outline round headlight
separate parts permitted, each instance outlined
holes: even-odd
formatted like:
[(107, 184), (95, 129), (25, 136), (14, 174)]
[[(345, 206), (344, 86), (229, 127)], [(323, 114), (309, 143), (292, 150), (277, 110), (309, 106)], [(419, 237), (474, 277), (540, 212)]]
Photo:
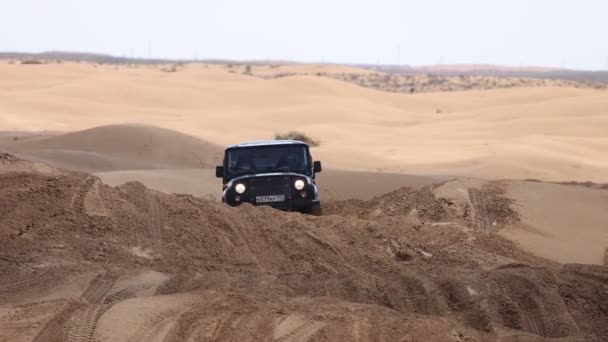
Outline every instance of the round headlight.
[(301, 190), (304, 189), (305, 185), (305, 182), (303, 180), (299, 179), (294, 182), (294, 186), (297, 190)]
[(245, 184), (239, 183), (235, 185), (235, 191), (239, 194), (243, 194), (246, 190)]

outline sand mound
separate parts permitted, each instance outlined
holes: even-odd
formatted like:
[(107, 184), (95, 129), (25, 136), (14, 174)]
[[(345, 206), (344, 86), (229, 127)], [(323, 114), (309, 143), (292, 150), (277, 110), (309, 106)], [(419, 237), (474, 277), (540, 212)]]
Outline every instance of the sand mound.
[(0, 174), (5, 173), (38, 173), (52, 175), (56, 175), (61, 174), (61, 171), (50, 167), (44, 164), (38, 163), (34, 163), (21, 159), (10, 154), (4, 153), (0, 153)]
[(221, 159), (222, 149), (218, 146), (188, 135), (173, 131), (156, 127), (141, 125), (109, 125), (61, 135), (32, 140), (16, 141), (5, 145), (4, 149), (15, 152), (29, 159), (45, 162), (53, 166), (88, 172), (133, 169), (190, 168), (202, 168), (215, 166)]
[(103, 341), (272, 340), (276, 341), (401, 340), (472, 341), (494, 339), (508, 340), (553, 338), (599, 340), (608, 334), (606, 304), (608, 273), (605, 266), (559, 265), (527, 254), (482, 224), (490, 219), (496, 229), (520, 220), (518, 213), (512, 211), (499, 186), (478, 187), (479, 197), (495, 202), (498, 209), (485, 212), (472, 196), (469, 204), (435, 197), (435, 187), (405, 188), (366, 202), (348, 201), (328, 203), (328, 216), (314, 217), (249, 206), (234, 208), (186, 195), (170, 195), (146, 189), (141, 183), (129, 183), (113, 189), (91, 175), (72, 173), (57, 175), (9, 172), (0, 175), (0, 335), (0, 340), (71, 341), (90, 340)]
[[(419, 188), (423, 186), (432, 184), (444, 178), (373, 172), (355, 172), (339, 170), (325, 169), (322, 174), (318, 175), (316, 180), (319, 185), (322, 200), (341, 200), (354, 198), (367, 200), (401, 187), (408, 187)], [(190, 194), (198, 197), (217, 198), (221, 197), (221, 180), (216, 178), (214, 169), (158, 169), (154, 170), (133, 170), (117, 171), (94, 173), (105, 183), (112, 186), (117, 186), (128, 182), (137, 181), (152, 189), (168, 193)]]
[[(500, 181), (504, 193), (497, 197), (491, 182), (478, 179), (431, 177), (373, 172), (356, 172), (326, 169), (317, 179), (323, 203), (328, 213), (334, 210), (342, 210), (354, 206), (351, 214), (363, 215), (370, 212), (369, 200), (378, 201), (397, 188), (405, 187), (417, 189), (440, 182), (446, 183), (434, 190), (437, 196), (446, 198), (463, 206), (474, 201), (479, 211), (484, 211), (483, 220), (479, 220), (478, 225), (493, 231), (497, 230), (493, 223), (510, 213), (516, 207), (522, 220), (503, 229), (499, 233), (534, 254), (562, 263), (602, 264), (608, 240), (608, 213), (605, 209), (608, 205), (608, 192), (599, 184), (567, 185), (537, 182)], [(219, 200), (221, 193), (220, 182), (215, 176), (213, 169), (185, 169), (181, 170), (139, 170), (96, 173), (104, 183), (115, 186), (134, 181), (139, 181), (149, 188), (169, 193), (182, 193), (210, 199)], [(476, 191), (488, 184), (490, 191)]]

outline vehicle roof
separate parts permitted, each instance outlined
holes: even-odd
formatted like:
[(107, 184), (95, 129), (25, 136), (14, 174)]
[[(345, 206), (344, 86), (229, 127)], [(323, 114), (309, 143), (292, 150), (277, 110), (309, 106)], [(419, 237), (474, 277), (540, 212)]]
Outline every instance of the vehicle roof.
[(309, 146), (304, 142), (296, 140), (268, 140), (266, 141), (258, 141), (244, 142), (237, 144), (229, 145), (226, 149), (241, 148), (249, 147), (266, 146), (289, 145), (302, 145)]

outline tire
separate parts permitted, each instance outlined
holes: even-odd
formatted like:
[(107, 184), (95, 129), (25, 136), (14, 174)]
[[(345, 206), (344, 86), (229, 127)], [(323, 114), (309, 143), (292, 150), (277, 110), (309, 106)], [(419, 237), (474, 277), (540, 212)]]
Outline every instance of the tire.
[(310, 212), (308, 213), (314, 216), (322, 216), (322, 209), (320, 204), (318, 205), (316, 205), (310, 208)]

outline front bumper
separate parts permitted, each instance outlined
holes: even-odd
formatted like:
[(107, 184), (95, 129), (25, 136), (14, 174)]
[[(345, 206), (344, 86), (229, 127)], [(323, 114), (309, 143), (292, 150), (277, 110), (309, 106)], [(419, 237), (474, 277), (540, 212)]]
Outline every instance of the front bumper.
[[(309, 211), (316, 206), (320, 205), (317, 186), (312, 181), (308, 180), (306, 185), (303, 190), (295, 190), (292, 185), (295, 178), (286, 177), (269, 178), (244, 179), (231, 183), (223, 193), (223, 201), (229, 205), (233, 206), (237, 206), (243, 203), (249, 203), (255, 205), (265, 205), (282, 210), (293, 211)], [(284, 200), (273, 202), (267, 202), (257, 203), (258, 196), (277, 196), (275, 195), (284, 196)], [(233, 186), (237, 183), (242, 183), (246, 185), (246, 191), (242, 194), (237, 194)], [(306, 196), (301, 197), (305, 190)], [(303, 179), (303, 177), (299, 176), (297, 178)]]
[(275, 202), (269, 202), (257, 203), (254, 196), (248, 196), (245, 194), (241, 195), (229, 195), (224, 197), (224, 202), (232, 206), (237, 206), (243, 203), (249, 203), (258, 206), (266, 205), (277, 209), (291, 211), (303, 211), (308, 210), (313, 207), (320, 205), (319, 199), (309, 198), (286, 198), (285, 201)]

